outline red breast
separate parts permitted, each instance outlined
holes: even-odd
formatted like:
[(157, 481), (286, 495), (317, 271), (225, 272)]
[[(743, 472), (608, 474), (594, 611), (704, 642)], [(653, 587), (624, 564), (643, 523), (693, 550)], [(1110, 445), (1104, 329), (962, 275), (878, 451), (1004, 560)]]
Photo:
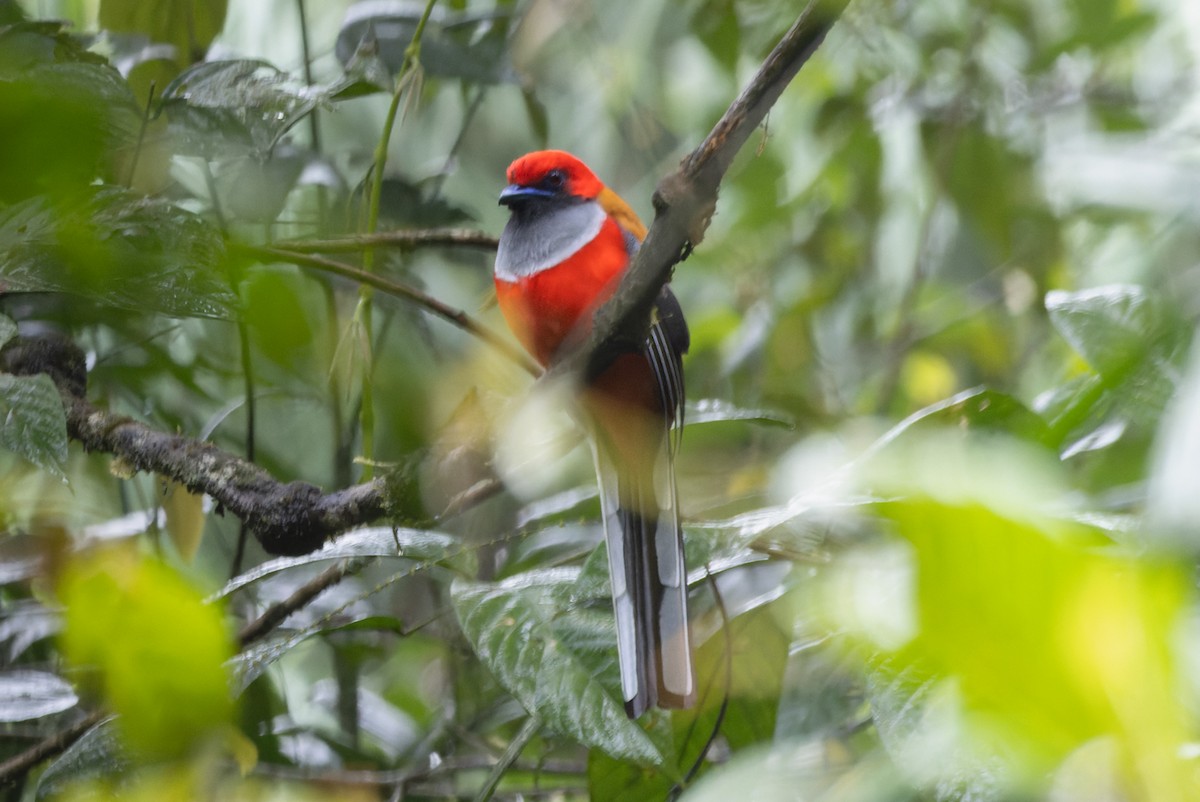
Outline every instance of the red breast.
[(590, 320), (587, 316), (611, 296), (645, 230), (626, 203), (605, 187), (583, 162), (563, 151), (538, 151), (517, 159), (508, 169), (509, 184), (500, 195), (500, 202), (512, 208), (512, 216), (502, 235), (497, 257), (495, 282), (500, 307), (511, 329), (540, 363), (548, 364), (567, 336)]

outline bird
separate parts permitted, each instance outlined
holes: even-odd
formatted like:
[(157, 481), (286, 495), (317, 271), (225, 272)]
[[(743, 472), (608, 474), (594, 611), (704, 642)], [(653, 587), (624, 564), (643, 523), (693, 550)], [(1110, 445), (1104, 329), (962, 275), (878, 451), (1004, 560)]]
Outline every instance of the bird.
[[(634, 720), (651, 707), (686, 708), (695, 702), (695, 677), (687, 610), (687, 579), (674, 464), (683, 421), (684, 389), (682, 358), (689, 348), (689, 332), (680, 304), (668, 285), (655, 298), (647, 335), (642, 345), (609, 354), (584, 378), (577, 405), (589, 434), (598, 478), (616, 624), (618, 659), (625, 713)], [(519, 342), (545, 368), (588, 334), (595, 311), (613, 294), (648, 231), (631, 207), (576, 156), (561, 150), (541, 150), (522, 155), (510, 164), (498, 202), (511, 212), (498, 244), (494, 275), (498, 307)]]

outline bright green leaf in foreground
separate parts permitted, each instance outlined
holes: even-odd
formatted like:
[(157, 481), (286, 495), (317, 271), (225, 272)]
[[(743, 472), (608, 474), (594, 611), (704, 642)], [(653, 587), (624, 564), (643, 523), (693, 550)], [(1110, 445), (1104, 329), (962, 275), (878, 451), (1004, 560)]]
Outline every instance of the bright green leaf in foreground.
[(60, 597), (66, 609), (63, 645), (68, 661), (78, 668), (96, 670), (106, 703), (119, 715), (119, 727), (130, 748), (151, 757), (171, 757), (185, 753), (232, 719), (233, 705), (224, 662), (231, 657), (234, 648), (217, 606), (204, 604), (199, 593), (165, 565), (124, 551), (111, 551), (78, 559), (69, 566), (60, 585)]
[[(950, 680), (968, 734), (983, 752), (1003, 754), (1014, 782), (1035, 781), (1084, 744), (1100, 737), (1114, 738), (1136, 799), (1193, 800), (1198, 790), (1176, 754), (1189, 737), (1172, 643), (1188, 602), (1188, 573), (1182, 565), (1132, 558), (1086, 528), (1049, 517), (1031, 501), (1047, 491), (1029, 483), (1039, 470), (996, 443), (983, 443), (966, 450), (944, 441), (939, 449), (911, 450), (905, 498), (882, 505), (882, 511), (912, 548), (912, 594), (915, 634), (885, 670), (904, 673), (908, 684), (923, 688), (926, 679)], [(923, 749), (925, 761), (943, 760), (937, 750)]]

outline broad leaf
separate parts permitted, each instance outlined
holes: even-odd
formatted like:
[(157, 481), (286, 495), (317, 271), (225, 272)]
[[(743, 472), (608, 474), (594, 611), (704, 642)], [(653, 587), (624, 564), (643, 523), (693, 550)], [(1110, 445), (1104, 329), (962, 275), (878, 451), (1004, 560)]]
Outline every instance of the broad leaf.
[[(263, 578), (288, 569), (333, 560), (368, 557), (392, 557), (412, 560), (422, 564), (439, 562), (445, 560), (467, 558), (467, 552), (450, 536), (436, 532), (398, 527), (374, 527), (349, 532), (325, 544), (320, 550), (299, 556), (278, 558), (263, 563), (231, 579), (216, 596), (228, 596), (238, 589)], [(469, 558), (463, 569), (472, 568)]]
[(934, 798), (939, 802), (987, 802), (1004, 799), (1004, 788), (1013, 782), (1012, 771), (994, 754), (981, 753), (966, 731), (953, 683), (940, 683), (912, 667), (905, 668), (882, 662), (871, 666), (867, 676), (866, 693), (872, 718), (884, 748), (915, 786), (932, 786)]
[[(420, 57), (421, 66), (430, 75), (459, 78), (482, 83), (497, 83), (515, 79), (507, 50), (510, 14), (506, 11), (447, 13), (442, 6), (435, 6), (422, 34)], [(393, 75), (400, 70), (422, 14), (424, 5), (395, 0), (350, 6), (337, 40), (336, 55), (348, 69), (355, 55), (361, 51), (361, 44), (373, 38), (380, 58)]]
[(15, 670), (0, 673), (0, 722), (15, 722), (33, 720), (65, 711), (78, 704), (78, 698), (70, 684), (56, 675), (41, 671)]
[(718, 767), (703, 776), (679, 797), (680, 802), (726, 802), (730, 800), (752, 800), (758, 802), (899, 802), (916, 798), (899, 784), (893, 766), (878, 757), (867, 756), (852, 764), (834, 757), (836, 750), (824, 739), (795, 741), (782, 740), (769, 746), (745, 750), (737, 754), (726, 764)]
[(118, 188), (103, 188), (84, 201), (54, 205), (37, 198), (0, 210), (0, 279), (8, 292), (59, 292), (75, 294), (97, 304), (121, 307), (144, 313), (156, 312), (181, 317), (228, 317), (236, 301), (221, 270), (226, 255), (219, 231), (199, 217), (165, 202), (142, 198)]
[[(1103, 552), (1095, 530), (1048, 516), (1046, 506), (1057, 500), (1055, 464), (1033, 459), (999, 443), (984, 441), (968, 447), (945, 439), (899, 455), (887, 470), (902, 498), (879, 507), (911, 549), (915, 633), (906, 645), (894, 649), (893, 674), (904, 674), (916, 688), (928, 679), (951, 680), (953, 693), (944, 700), (947, 726), (960, 727), (961, 736), (938, 731), (949, 742), (967, 736), (990, 764), (991, 755), (1002, 756), (1006, 773), (1020, 781), (1037, 777), (1090, 739), (1113, 735), (1132, 766), (1173, 765), (1175, 751), (1186, 736), (1170, 644), (1190, 596), (1185, 566), (1132, 560), (1123, 554)], [(942, 770), (955, 771), (924, 733), (905, 755), (923, 755), (926, 764), (915, 768), (924, 783), (949, 781)], [(1129, 781), (1153, 787), (1185, 787), (1181, 768), (1153, 778), (1134, 772)]]
[(646, 769), (594, 751), (588, 757), (588, 788), (591, 799), (628, 801), (666, 798), (669, 791), (700, 757), (721, 718), (719, 733), (723, 743), (733, 750), (741, 750), (757, 744), (771, 742), (776, 728), (776, 715), (788, 649), (788, 636), (779, 609), (758, 607), (752, 613), (732, 617), (722, 629), (706, 639), (696, 638), (695, 655), (697, 697), (693, 708), (660, 715), (653, 733), (669, 745), (670, 765)]
[(204, 603), (198, 592), (165, 565), (139, 556), (132, 550), (113, 549), (72, 561), (61, 581), (58, 591), (66, 609), (63, 651), (73, 667), (95, 670), (108, 705), (119, 714), (118, 724), (127, 745), (146, 757), (179, 757), (204, 744), (204, 739), (229, 723), (234, 710), (224, 663), (232, 655), (232, 641), (218, 606)]
[(36, 195), (71, 196), (99, 178), (117, 178), (120, 164), (114, 158), (114, 147), (128, 142), (135, 136), (141, 116), (128, 85), (116, 70), (60, 31), (57, 23), (30, 23), (0, 29), (0, 147), (4, 168), (0, 172), (0, 202), (12, 203)]
[(229, 154), (231, 148), (260, 156), (268, 155), (283, 134), (323, 101), (323, 94), (293, 79), (269, 63), (260, 60), (245, 59), (200, 63), (183, 72), (162, 91), (163, 106), (185, 152), (210, 157)]
[(286, 632), (275, 632), (238, 653), (227, 664), (233, 678), (233, 685), (236, 692), (241, 694), (272, 665), (310, 637), (319, 633), (316, 629), (308, 629)]
[(772, 410), (743, 408), (724, 400), (715, 398), (689, 402), (685, 411), (684, 420), (686, 424), (691, 425), (731, 421), (743, 421), (790, 428), (795, 427), (795, 421), (787, 414)]
[(61, 630), (62, 620), (60, 612), (48, 608), (37, 602), (30, 600), (8, 604), (0, 623), (0, 644), (6, 644), (4, 658), (10, 664), (16, 661), (30, 646), (56, 634)]
[(50, 764), (39, 776), (35, 797), (37, 801), (60, 798), (73, 785), (87, 781), (114, 777), (130, 769), (132, 762), (119, 741), (117, 724), (115, 718), (108, 718), (89, 730)]
[(60, 478), (64, 478), (68, 443), (65, 412), (59, 392), (53, 381), (47, 375), (27, 376), (15, 376), (0, 373), (0, 446), (20, 455), (35, 465)]
[[(1161, 370), (1164, 358), (1174, 350), (1174, 345), (1163, 340), (1171, 337), (1170, 318), (1164, 305), (1140, 287), (1129, 285), (1109, 285), (1077, 292), (1053, 291), (1047, 294), (1045, 304), (1051, 321), (1059, 332), (1088, 362), (1096, 371), (1115, 381), (1122, 380), (1145, 359)], [(1155, 346), (1166, 345), (1166, 350)]]
[[(615, 757), (647, 765), (661, 764), (664, 757), (643, 729), (627, 718), (615, 692), (615, 672), (609, 672), (610, 685), (602, 685), (595, 676), (606, 660), (611, 667), (614, 641), (610, 616), (587, 616), (572, 607), (571, 592), (578, 570), (558, 569), (523, 574), (506, 581), (493, 584), (456, 581), (452, 588), (453, 601), (462, 629), (478, 656), (498, 680), (527, 710), (539, 716), (549, 727), (590, 747), (598, 748)], [(604, 645), (603, 654), (594, 651)]]
[(1058, 291), (1047, 294), (1046, 306), (1055, 327), (1096, 372), (1084, 375), (1038, 397), (1037, 407), (1050, 423), (1051, 442), (1057, 445), (1064, 458), (1121, 445), (1125, 449), (1114, 458), (1115, 483), (1131, 481), (1119, 471), (1137, 464), (1177, 383), (1179, 370), (1176, 364), (1191, 331), (1169, 310), (1160, 298), (1137, 286), (1112, 285), (1073, 293)]

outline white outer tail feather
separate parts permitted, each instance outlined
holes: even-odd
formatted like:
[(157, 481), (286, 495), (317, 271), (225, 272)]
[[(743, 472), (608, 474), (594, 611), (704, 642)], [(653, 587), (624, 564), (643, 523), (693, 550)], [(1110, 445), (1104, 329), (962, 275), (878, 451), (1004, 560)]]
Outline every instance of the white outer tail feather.
[[(657, 576), (645, 578), (659, 586), (660, 604), (648, 620), (657, 624), (657, 632), (644, 632), (645, 624), (639, 622), (637, 592), (648, 596), (641, 602), (649, 606), (654, 598), (640, 586), (640, 577), (627, 575), (630, 568), (627, 551), (631, 544), (623, 526), (619, 501), (617, 468), (593, 440), (592, 446), (599, 482), (617, 633), (618, 656), (623, 696), (628, 714), (634, 719), (654, 705), (678, 707), (690, 704), (695, 694), (695, 680), (692, 662), (687, 610), (686, 570), (677, 510), (675, 481), (667, 442), (656, 461), (654, 482), (658, 509), (653, 545), (658, 565)], [(650, 640), (643, 645), (638, 637)]]

